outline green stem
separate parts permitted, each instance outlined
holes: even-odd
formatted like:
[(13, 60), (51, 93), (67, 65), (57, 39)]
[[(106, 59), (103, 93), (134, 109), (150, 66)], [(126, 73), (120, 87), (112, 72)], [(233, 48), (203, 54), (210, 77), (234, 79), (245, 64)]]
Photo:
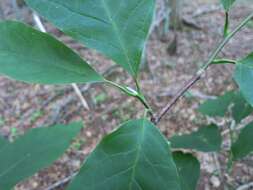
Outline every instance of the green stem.
[(148, 114), (150, 111), (149, 109), (145, 109), (144, 112), (144, 118), (147, 118)]
[(225, 14), (225, 20), (224, 31), (223, 36), (224, 34), (224, 38), (228, 36), (229, 32), (229, 14), (227, 11)]
[(141, 91), (140, 85), (138, 79), (136, 79), (138, 78), (134, 79), (136, 85), (137, 91), (138, 92), (140, 93)]
[(135, 79), (134, 79), (136, 86), (138, 94), (138, 97), (137, 97), (142, 103), (149, 111), (149, 114), (150, 112), (152, 116), (153, 112), (146, 99), (145, 98), (144, 94), (142, 92), (138, 78), (137, 78)]
[(133, 89), (132, 89), (129, 87), (122, 86), (112, 81), (108, 80), (105, 79), (105, 82), (110, 85), (114, 87), (115, 87), (121, 91), (125, 94), (129, 96), (137, 98), (144, 106), (147, 109), (152, 113), (152, 109), (151, 108), (147, 102), (144, 96), (138, 92)]
[(136, 98), (144, 105), (146, 109), (148, 109), (150, 113), (154, 113), (153, 112), (151, 108), (147, 102), (145, 98), (142, 94), (138, 94), (138, 96)]
[(225, 64), (229, 63), (232, 64), (236, 64), (236, 61), (235, 60), (227, 59), (217, 59), (213, 60), (212, 64)]
[(225, 38), (215, 50), (211, 55), (209, 59), (206, 64), (202, 67), (201, 71), (205, 71), (212, 63), (217, 56), (224, 47), (236, 33), (242, 29), (251, 19), (252, 17), (253, 19), (253, 13), (251, 13), (248, 17), (241, 22), (232, 32), (228, 34)]
[(120, 85), (112, 81), (108, 80), (105, 79), (105, 82), (110, 85), (117, 88), (118, 89), (124, 93), (129, 96), (135, 96), (133, 97), (137, 96), (138, 93), (136, 91), (132, 90), (131, 89)]

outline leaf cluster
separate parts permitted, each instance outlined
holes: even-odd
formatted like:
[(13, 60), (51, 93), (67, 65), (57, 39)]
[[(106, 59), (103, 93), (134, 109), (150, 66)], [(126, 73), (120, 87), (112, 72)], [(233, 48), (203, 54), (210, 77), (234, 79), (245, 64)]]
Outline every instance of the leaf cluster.
[[(207, 63), (198, 71), (196, 76), (178, 94), (160, 114), (154, 114), (139, 85), (139, 70), (143, 52), (153, 18), (155, 7), (155, 0), (129, 0), (125, 1), (105, 0), (25, 0), (28, 6), (52, 23), (65, 34), (80, 42), (86, 47), (93, 49), (109, 58), (128, 72), (135, 83), (134, 89), (107, 79), (96, 71), (89, 63), (68, 47), (50, 34), (41, 32), (23, 23), (15, 21), (6, 21), (0, 22), (0, 74), (16, 80), (34, 84), (46, 84), (99, 83), (108, 84), (118, 89), (127, 95), (136, 98), (144, 105), (146, 114), (143, 118), (130, 120), (120, 126), (113, 132), (105, 136), (86, 160), (77, 175), (66, 189), (71, 190), (104, 190), (163, 190), (167, 189), (180, 190), (192, 190), (196, 189), (200, 173), (200, 163), (194, 155), (194, 151), (209, 152), (216, 152), (221, 151), (222, 136), (219, 127), (213, 124), (201, 127), (196, 131), (189, 134), (175, 135), (167, 140), (155, 125), (169, 110), (184, 93), (199, 80), (207, 68), (212, 64), (235, 64), (234, 78), (239, 87), (239, 91), (231, 91), (216, 99), (206, 102), (200, 106), (199, 111), (209, 116), (219, 116), (223, 117), (227, 114), (231, 114), (236, 123), (240, 122), (253, 111), (253, 53), (249, 54), (246, 58), (237, 61), (226, 59), (216, 59), (219, 53), (228, 42), (253, 16), (253, 13), (247, 18), (233, 31), (229, 33), (229, 11), (235, 0), (220, 0), (226, 12), (223, 41), (215, 50)], [(82, 125), (78, 123), (74, 123), (67, 126), (62, 125), (46, 128), (33, 129), (12, 143), (0, 137), (0, 189), (8, 190), (12, 188), (19, 182), (51, 164), (69, 147), (72, 139), (76, 136)], [(251, 123), (243, 128), (236, 140), (232, 139), (231, 154), (231, 160), (234, 161), (242, 158), (253, 151), (252, 146), (253, 124)], [(151, 114), (151, 122), (147, 116)]]

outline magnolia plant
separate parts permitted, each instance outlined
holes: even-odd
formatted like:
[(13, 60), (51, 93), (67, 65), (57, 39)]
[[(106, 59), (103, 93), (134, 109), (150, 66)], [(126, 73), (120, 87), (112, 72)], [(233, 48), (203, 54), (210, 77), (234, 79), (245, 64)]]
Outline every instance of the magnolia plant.
[[(253, 53), (240, 60), (218, 59), (218, 55), (231, 38), (253, 18), (253, 13), (241, 22), (233, 31), (229, 32), (229, 11), (234, 1), (228, 0), (220, 0), (226, 11), (224, 33), (224, 37), (211, 54), (209, 58), (190, 81), (188, 81), (176, 95), (164, 108), (157, 112), (153, 110), (143, 94), (139, 81), (139, 69), (145, 44), (153, 18), (155, 5), (154, 0), (50, 0), (25, 0), (28, 6), (52, 23), (64, 33), (88, 47), (96, 50), (124, 68), (134, 80), (135, 89), (106, 79), (93, 68), (74, 51), (49, 34), (41, 32), (25, 24), (14, 21), (1, 21), (0, 26), (0, 73), (11, 78), (28, 83), (53, 85), (79, 83), (95, 83), (106, 84), (116, 88), (128, 96), (135, 98), (143, 104), (144, 117), (130, 120), (122, 124), (113, 132), (105, 136), (86, 160), (78, 173), (73, 179), (67, 188), (69, 190), (167, 190), (195, 190), (200, 172), (200, 163), (192, 154), (181, 151), (187, 149), (205, 152), (219, 151), (222, 139), (218, 127), (213, 124), (201, 128), (197, 131), (187, 135), (175, 136), (167, 140), (156, 126), (164, 116), (173, 106), (196, 82), (200, 80), (207, 69), (213, 64), (233, 64), (235, 68), (234, 78), (239, 87), (241, 101), (244, 101), (243, 106), (236, 104), (234, 106), (236, 120), (240, 120), (247, 114), (241, 113), (243, 117), (237, 115), (245, 106), (252, 111), (253, 101)], [(0, 142), (0, 189), (7, 190), (12, 189), (15, 185), (51, 163), (61, 155), (81, 128), (82, 124), (78, 123), (73, 123), (68, 126), (59, 125), (54, 127), (33, 129), (13, 142), (9, 142), (1, 137)], [(251, 139), (253, 135), (253, 124), (248, 124), (240, 133), (239, 137), (234, 140), (230, 152), (230, 162), (240, 159), (250, 153), (253, 149), (253, 145)], [(210, 112), (223, 112), (223, 107), (212, 108), (212, 105), (206, 105)], [(218, 104), (231, 104), (220, 98)], [(232, 97), (236, 100), (236, 93), (232, 93)]]

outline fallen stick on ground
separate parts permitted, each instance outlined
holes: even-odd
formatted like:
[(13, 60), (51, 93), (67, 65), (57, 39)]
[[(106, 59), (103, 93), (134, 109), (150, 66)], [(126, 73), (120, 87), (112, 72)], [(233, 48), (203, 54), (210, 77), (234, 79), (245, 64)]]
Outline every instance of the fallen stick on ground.
[(44, 190), (54, 190), (59, 187), (66, 184), (67, 183), (75, 176), (78, 174), (76, 173), (75, 173), (71, 174), (71, 175), (66, 177), (50, 186), (51, 187), (49, 187)]
[[(72, 85), (71, 83), (72, 87), (79, 98), (83, 106), (86, 110), (90, 110), (90, 109), (87, 102), (83, 96), (81, 91), (79, 87), (78, 88), (77, 84), (73, 83)], [(33, 18), (37, 26), (42, 32), (46, 33), (46, 30), (39, 17), (36, 13), (33, 13)]]

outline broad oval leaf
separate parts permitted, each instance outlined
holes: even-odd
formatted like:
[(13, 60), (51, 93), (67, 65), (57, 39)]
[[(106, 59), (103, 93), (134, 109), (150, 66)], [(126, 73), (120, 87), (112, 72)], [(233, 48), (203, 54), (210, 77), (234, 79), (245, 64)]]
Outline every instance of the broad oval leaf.
[(231, 149), (232, 151), (233, 160), (236, 160), (241, 159), (249, 154), (253, 152), (253, 143), (252, 139), (253, 135), (253, 122), (243, 128), (240, 133), (238, 138), (236, 142), (233, 144)]
[(141, 60), (142, 53), (152, 20), (154, 8), (154, 0), (76, 0), (26, 0), (27, 4), (41, 15), (50, 21), (65, 33), (80, 41), (86, 46), (97, 50), (112, 59), (119, 64), (131, 74), (135, 77), (138, 73), (139, 67)]
[(240, 123), (241, 121), (252, 113), (253, 113), (253, 108), (245, 99), (241, 92), (237, 92), (236, 94), (235, 92), (235, 96), (233, 100), (232, 112), (232, 116), (236, 122), (236, 123)]
[(224, 117), (226, 113), (228, 110), (229, 105), (233, 102), (234, 96), (234, 92), (232, 91), (228, 91), (230, 92), (227, 92), (223, 95), (218, 97), (215, 99), (208, 100), (204, 102), (204, 103), (199, 106), (198, 111), (203, 114), (210, 116), (219, 116)]
[(177, 168), (179, 174), (181, 189), (184, 190), (196, 190), (197, 185), (200, 175), (200, 164), (199, 162), (192, 154), (180, 152), (181, 151), (175, 151), (177, 152), (173, 152), (173, 158)]
[(14, 143), (10, 143), (0, 148), (0, 189), (9, 190), (15, 185), (22, 180), (23, 180), (32, 175), (39, 170), (48, 166), (51, 164), (63, 154), (70, 144), (72, 139), (75, 137), (82, 127), (82, 123), (74, 123), (67, 126), (63, 125), (58, 125), (53, 127), (32, 129), (23, 136), (17, 139)]
[(178, 135), (174, 136), (168, 140), (172, 143), (171, 144), (172, 148), (177, 149), (193, 149), (198, 151), (207, 152), (219, 151), (220, 150), (222, 138), (219, 130), (217, 126), (213, 124), (211, 125), (199, 128), (198, 131), (194, 132), (190, 134), (182, 135)]
[(240, 123), (243, 119), (250, 115), (253, 111), (253, 107), (246, 101), (241, 92), (235, 91), (230, 91), (223, 94), (225, 95), (220, 96), (213, 100), (208, 100), (199, 106), (198, 111), (202, 113), (203, 114), (210, 116), (217, 116), (224, 117), (231, 109), (232, 113), (231, 117), (232, 116), (236, 122), (236, 123)]
[(65, 45), (49, 35), (38, 31), (22, 23), (11, 21), (5, 21), (0, 23), (0, 74), (6, 75), (14, 79), (30, 83), (53, 84), (83, 83), (86, 82), (99, 82), (103, 81), (103, 77), (102, 77), (75, 53)]
[(236, 66), (236, 70), (234, 74), (235, 81), (236, 81), (239, 86), (242, 93), (247, 101), (253, 106), (253, 87), (252, 83), (253, 79), (253, 53), (252, 53), (240, 61), (237, 62)]
[(226, 11), (227, 12), (228, 12), (236, 0), (220, 0), (223, 6)]
[(114, 132), (105, 137), (88, 158), (81, 169), (78, 175), (69, 186), (68, 190), (127, 190), (163, 190), (168, 189), (179, 190), (180, 188), (178, 174), (170, 152), (170, 148), (166, 140), (155, 126), (145, 119), (128, 121)]

